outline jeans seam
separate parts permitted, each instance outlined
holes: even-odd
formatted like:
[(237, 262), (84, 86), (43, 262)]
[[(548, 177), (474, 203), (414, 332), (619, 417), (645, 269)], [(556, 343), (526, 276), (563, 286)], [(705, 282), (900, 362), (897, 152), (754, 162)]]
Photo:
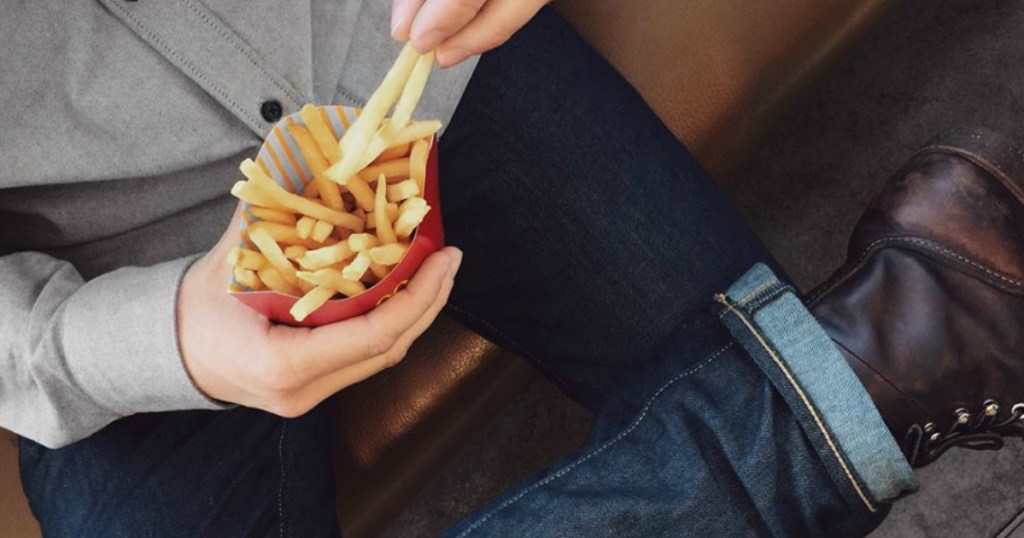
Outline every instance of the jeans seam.
[(765, 305), (775, 300), (782, 295), (792, 292), (793, 288), (789, 286), (784, 286), (778, 288), (746, 305), (742, 305), (745, 309), (752, 313), (756, 313), (758, 311)]
[(601, 454), (636, 430), (645, 419), (655, 401), (672, 385), (680, 380), (701, 370), (734, 345), (730, 342), (705, 358), (705, 359), (696, 365), (678, 374), (660, 387), (645, 403), (640, 413), (628, 427), (613, 438), (556, 473), (533, 484), (512, 498), (507, 500), (484, 516), (457, 536), (456, 538), (462, 538), (474, 531), (494, 515), (517, 502), (530, 493), (566, 475), (590, 459)]
[(279, 537), (284, 538), (285, 534), (284, 503), (284, 495), (286, 476), (286, 468), (283, 447), (287, 429), (287, 420), (282, 420), (281, 432), (279, 437), (278, 446), (278, 454), (280, 465), (280, 478), (278, 490), (278, 505), (279, 527)]
[(779, 280), (773, 278), (768, 281), (763, 283), (736, 302), (741, 305), (746, 305), (746, 303), (765, 290), (777, 284)]
[(753, 326), (749, 319), (722, 294), (715, 298), (725, 305), (726, 309), (738, 318), (759, 344), (769, 355), (778, 368), (782, 371), (787, 381), (797, 393), (802, 402), (811, 415), (816, 427), (824, 437), (830, 451), (856, 492), (869, 511), (873, 513), (878, 510), (864, 491), (844, 458), (837, 447), (833, 438), (810, 400), (791, 372), (772, 347), (767, 344), (762, 336)]
[(448, 303), (448, 307), (469, 317), (484, 325), (505, 340), (534, 363), (540, 366), (544, 369), (545, 373), (556, 380), (564, 386), (572, 386), (559, 374), (550, 367), (547, 361), (542, 359), (520, 343), (490, 322), (471, 312), (452, 303)]

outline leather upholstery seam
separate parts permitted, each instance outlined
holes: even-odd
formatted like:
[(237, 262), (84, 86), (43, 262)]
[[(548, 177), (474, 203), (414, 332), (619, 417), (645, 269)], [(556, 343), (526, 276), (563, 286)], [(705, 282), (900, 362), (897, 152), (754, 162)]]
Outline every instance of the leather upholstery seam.
[(876, 512), (877, 508), (867, 496), (842, 454), (810, 399), (796, 380), (792, 373), (778, 355), (753, 326), (749, 319), (739, 310), (723, 295), (718, 295), (717, 300), (723, 304), (727, 310), (737, 317), (755, 338), (763, 350), (767, 352), (775, 364), (783, 373), (787, 381), (796, 392), (805, 407), (811, 415), (815, 425), (823, 436), (830, 451), (863, 503), (871, 513)]
[(645, 403), (640, 413), (628, 427), (613, 438), (554, 474), (533, 484), (515, 496), (507, 500), (475, 522), (455, 538), (463, 538), (473, 532), (494, 515), (514, 504), (530, 493), (564, 476), (592, 458), (601, 454), (636, 430), (645, 419), (655, 401), (673, 384), (697, 372), (707, 366), (733, 346), (732, 341), (713, 353), (696, 365), (678, 374), (661, 386)]

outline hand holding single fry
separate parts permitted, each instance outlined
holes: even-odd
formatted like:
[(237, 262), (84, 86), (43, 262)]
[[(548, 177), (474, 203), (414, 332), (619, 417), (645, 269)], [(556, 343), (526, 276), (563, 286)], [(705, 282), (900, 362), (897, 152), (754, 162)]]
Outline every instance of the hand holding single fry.
[(446, 68), (459, 63), (472, 55), (480, 54), (501, 45), (532, 18), (549, 0), (394, 0), (392, 10), (392, 36), (399, 41), (409, 41), (421, 52), (435, 50), (439, 64)]
[[(414, 340), (427, 329), (447, 301), (462, 255), (456, 248), (448, 247), (428, 257), (405, 288), (383, 304), (366, 315), (311, 329), (276, 325), (222, 291), (233, 268), (224, 262), (238, 240), (241, 220), (237, 211), (231, 225), (219, 242), (207, 255), (196, 261), (185, 275), (178, 296), (178, 321), (179, 341), (185, 365), (198, 388), (211, 398), (265, 410), (281, 416), (294, 417), (303, 414), (334, 393), (398, 363)], [(264, 263), (260, 257), (252, 257), (244, 263), (256, 266)]]

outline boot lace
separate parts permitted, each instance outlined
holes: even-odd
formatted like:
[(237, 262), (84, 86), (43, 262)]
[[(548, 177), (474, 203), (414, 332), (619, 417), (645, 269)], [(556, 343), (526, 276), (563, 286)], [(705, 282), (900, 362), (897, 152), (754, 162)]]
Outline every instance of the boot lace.
[(973, 414), (967, 408), (960, 408), (954, 411), (954, 420), (945, 433), (937, 431), (935, 423), (928, 423), (923, 426), (915, 424), (909, 428), (904, 438), (903, 448), (912, 467), (920, 467), (933, 462), (952, 447), (960, 447), (978, 450), (998, 450), (1005, 445), (1004, 435), (1016, 435), (1024, 438), (1024, 403), (1018, 403), (1012, 406), (1008, 416), (1000, 417), (1001, 407), (996, 400), (990, 399), (983, 402), (981, 413)]

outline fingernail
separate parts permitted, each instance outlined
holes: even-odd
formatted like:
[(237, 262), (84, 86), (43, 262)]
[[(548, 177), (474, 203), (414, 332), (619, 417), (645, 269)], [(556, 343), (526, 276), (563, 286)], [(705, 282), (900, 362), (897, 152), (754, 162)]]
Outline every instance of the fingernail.
[(440, 30), (434, 30), (420, 35), (418, 38), (414, 39), (414, 45), (421, 54), (424, 54), (436, 48), (443, 40), (445, 36)]
[(456, 47), (438, 52), (437, 59), (440, 64), (445, 67), (449, 67), (459, 63), (468, 58), (471, 54), (470, 52), (464, 49)]
[(449, 256), (451, 260), (450, 265), (449, 272), (454, 275), (460, 268), (463, 257), (463, 252), (458, 249), (453, 248), (449, 250)]
[(406, 20), (408, 15), (401, 9), (395, 9), (392, 11), (391, 34), (393, 38), (400, 41), (405, 41), (404, 37), (398, 35), (398, 29)]

